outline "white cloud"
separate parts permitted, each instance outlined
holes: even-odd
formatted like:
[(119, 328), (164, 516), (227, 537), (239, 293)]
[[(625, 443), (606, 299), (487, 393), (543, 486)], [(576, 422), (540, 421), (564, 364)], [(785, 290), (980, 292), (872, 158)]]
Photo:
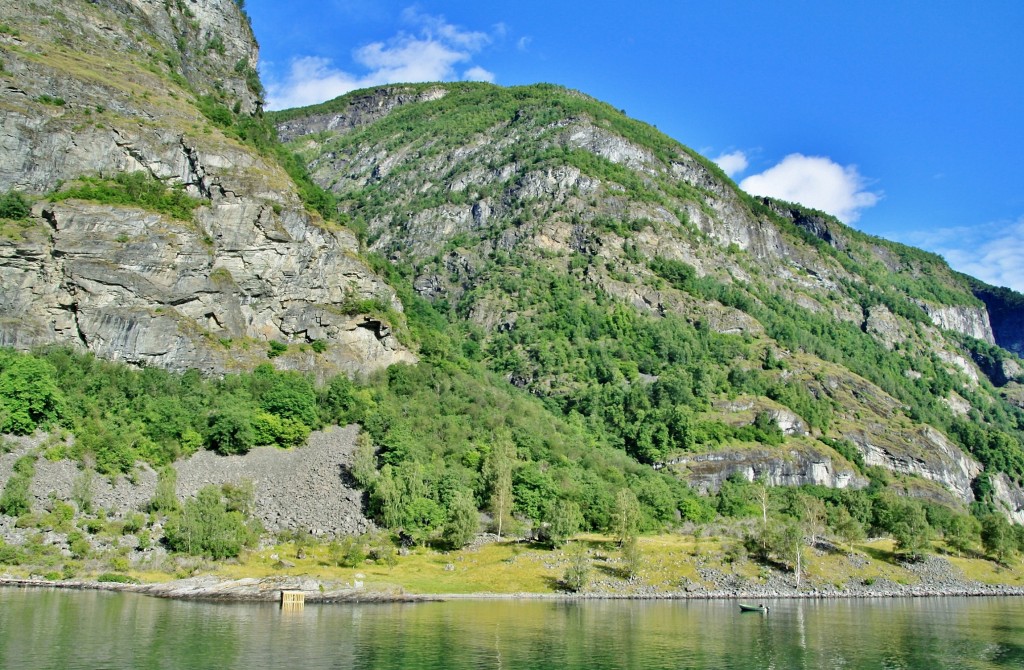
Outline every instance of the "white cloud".
[[(366, 71), (359, 73), (347, 72), (335, 66), (331, 59), (308, 56), (293, 59), (288, 73), (282, 81), (275, 81), (271, 75), (267, 77), (267, 109), (279, 109), (316, 104), (356, 89), (389, 83), (453, 80), (459, 78), (455, 65), (470, 63), (475, 55), (492, 41), (491, 36), (483, 32), (465, 30), (446, 21), (444, 17), (422, 14), (412, 8), (403, 11), (401, 19), (415, 28), (415, 33), (400, 32), (388, 40), (369, 43), (354, 50), (353, 61)], [(465, 69), (464, 78), (493, 82), (496, 76), (478, 65)]]
[(526, 36), (522, 36), (517, 42), (517, 46), (518, 50), (523, 51), (527, 51), (532, 41), (532, 37)]
[(474, 52), (478, 51), (491, 41), (490, 36), (483, 32), (477, 31), (466, 31), (447, 22), (443, 16), (434, 16), (420, 13), (415, 7), (410, 7), (403, 10), (401, 18), (405, 22), (419, 27), (422, 37), (432, 41), (438, 41)]
[(748, 158), (743, 151), (738, 150), (720, 155), (716, 158), (712, 159), (728, 176), (732, 177), (746, 170), (749, 164)]
[(495, 74), (479, 66), (475, 66), (465, 71), (463, 79), (471, 81), (478, 81), (492, 83), (495, 81)]
[(825, 157), (804, 155), (795, 153), (787, 156), (778, 164), (759, 174), (747, 177), (738, 185), (744, 190), (754, 195), (767, 196), (798, 203), (827, 212), (848, 223), (855, 221), (859, 218), (860, 210), (876, 205), (882, 195), (865, 190), (867, 182), (854, 165), (842, 166)]
[(1024, 256), (1024, 215), (1014, 222), (998, 222), (976, 226), (964, 226), (925, 231), (919, 231), (898, 236), (901, 241), (918, 246), (942, 255), (953, 268), (996, 286), (1005, 286), (1024, 293), (1024, 265), (1021, 261)]

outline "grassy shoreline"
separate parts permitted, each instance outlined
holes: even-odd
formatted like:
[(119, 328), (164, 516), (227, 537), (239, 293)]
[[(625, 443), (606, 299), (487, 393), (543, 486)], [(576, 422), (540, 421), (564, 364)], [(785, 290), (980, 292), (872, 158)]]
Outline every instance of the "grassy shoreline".
[[(982, 557), (946, 555), (940, 543), (932, 546), (936, 552), (916, 563), (902, 563), (893, 551), (892, 540), (878, 539), (827, 549), (808, 549), (799, 586), (792, 571), (758, 562), (737, 552), (736, 539), (673, 534), (640, 537), (640, 564), (633, 577), (626, 572), (625, 559), (614, 540), (602, 535), (581, 535), (573, 541), (582, 545), (590, 567), (587, 586), (575, 593), (566, 589), (562, 580), (570, 559), (569, 547), (556, 549), (517, 540), (488, 541), (457, 551), (441, 551), (422, 547), (414, 548), (391, 565), (366, 561), (355, 567), (340, 567), (325, 544), (297, 548), (288, 543), (245, 553), (238, 560), (197, 564), (186, 572), (130, 571), (122, 573), (127, 585), (90, 579), (42, 580), (29, 568), (1, 575), (0, 584), (126, 590), (174, 597), (269, 600), (289, 583), (309, 593), (309, 600), (399, 600), (484, 598), (623, 599), (802, 598), (885, 597), (956, 595), (1024, 595), (1024, 563), (1002, 566)], [(262, 597), (252, 598), (252, 588)]]

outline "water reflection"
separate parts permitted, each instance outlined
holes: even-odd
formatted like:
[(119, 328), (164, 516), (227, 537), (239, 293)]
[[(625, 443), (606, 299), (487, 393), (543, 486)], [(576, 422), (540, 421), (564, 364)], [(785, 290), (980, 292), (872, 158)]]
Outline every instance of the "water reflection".
[(7, 668), (399, 668), (923, 668), (1024, 668), (1024, 598), (771, 602), (771, 615), (741, 614), (734, 602), (620, 602), (460, 601), (446, 603), (306, 606), (302, 611), (282, 611), (275, 605), (237, 605), (178, 602), (123, 594), (0, 589), (0, 667)]

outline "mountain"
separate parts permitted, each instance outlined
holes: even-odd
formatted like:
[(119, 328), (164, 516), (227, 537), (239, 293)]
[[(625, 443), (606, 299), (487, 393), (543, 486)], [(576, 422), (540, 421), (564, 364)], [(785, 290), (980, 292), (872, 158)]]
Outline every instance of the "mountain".
[[(957, 274), (933, 254), (859, 233), (821, 212), (744, 194), (711, 162), (643, 123), (581, 93), (550, 85), (504, 88), (482, 83), (393, 85), (355, 93), (320, 105), (270, 115), (283, 142), (300, 155), (318, 185), (330, 191), (370, 252), (388, 260), (418, 297), (430, 301), (467, 338), (462, 350), (566, 416), (582, 416), (613, 436), (611, 441), (641, 461), (669, 466), (701, 488), (716, 489), (732, 471), (778, 483), (864, 484), (864, 469), (874, 465), (917, 477), (908, 486), (921, 496), (971, 502), (983, 467), (988, 465), (1016, 518), (1020, 519), (1022, 368), (1010, 349), (1019, 347), (1019, 329), (1001, 327), (994, 333), (988, 305), (1011, 294)], [(741, 432), (766, 417), (785, 435), (777, 448)], [(1008, 436), (1014, 453), (1003, 462), (982, 445)], [(997, 313), (1001, 325), (1019, 318), (1016, 304)]]
[[(82, 447), (72, 453), (115, 474), (142, 458), (161, 466), (202, 446), (233, 454), (272, 432), (288, 445), (322, 422), (359, 422), (376, 449), (352, 473), (370, 492), (368, 510), (381, 524), (435, 531), (462, 500), (485, 508), (507, 466), (516, 516), (540, 522), (563, 500), (577, 504), (588, 527), (607, 527), (618, 489), (634, 489), (651, 528), (712, 517), (715, 509), (688, 488), (712, 494), (742, 480), (852, 490), (889, 489), (961, 511), (974, 502), (1024, 524), (1024, 369), (1019, 358), (1024, 297), (956, 273), (935, 255), (861, 233), (818, 211), (742, 193), (713, 163), (650, 126), (580, 92), (551, 85), (506, 88), (478, 83), (392, 85), (359, 91), (314, 107), (263, 114), (255, 40), (240, 5), (226, 0), (112, 0), (24, 3), (0, 0), (0, 125), (0, 345), (27, 352), (56, 344), (149, 370), (202, 371), (212, 380), (179, 412), (143, 408), (151, 379), (125, 384), (124, 399), (64, 420)], [(56, 393), (93, 369), (59, 354), (47, 354)], [(200, 388), (191, 377), (164, 386)], [(94, 402), (81, 388), (78, 405)]]

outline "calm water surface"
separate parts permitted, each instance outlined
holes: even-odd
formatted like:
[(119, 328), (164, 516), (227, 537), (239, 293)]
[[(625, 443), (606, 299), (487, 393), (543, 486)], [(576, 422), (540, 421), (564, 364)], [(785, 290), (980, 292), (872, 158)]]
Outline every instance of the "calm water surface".
[(290, 668), (711, 668), (1024, 668), (1024, 598), (1005, 598), (773, 602), (771, 615), (740, 614), (736, 603), (723, 601), (631, 602), (460, 601), (445, 603), (350, 605), (308, 605), (300, 612), (287, 612), (269, 604), (212, 604), (164, 600), (129, 594), (0, 588), (0, 669), (85, 668), (208, 668), (231, 669)]

